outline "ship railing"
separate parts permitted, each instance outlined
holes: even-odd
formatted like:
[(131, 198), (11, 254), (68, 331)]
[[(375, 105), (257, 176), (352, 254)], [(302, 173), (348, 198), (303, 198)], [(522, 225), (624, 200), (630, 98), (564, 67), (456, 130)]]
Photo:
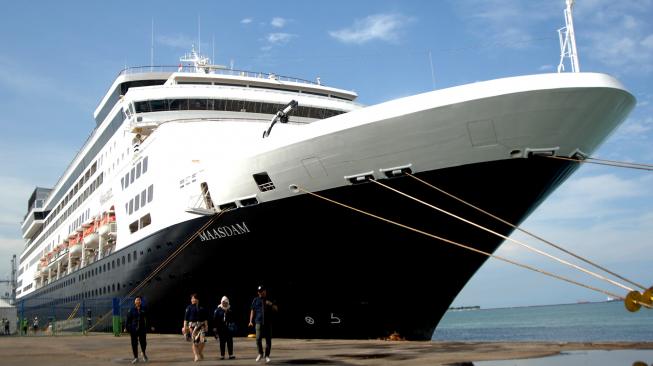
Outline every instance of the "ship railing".
[[(294, 77), (285, 76), (272, 73), (258, 72), (244, 70), (228, 69), (220, 66), (210, 65), (198, 67), (201, 69), (206, 70), (208, 75), (222, 75), (243, 77), (291, 82), (314, 85), (323, 85), (316, 82)], [(196, 73), (200, 72), (197, 67), (190, 65), (184, 65), (180, 66), (143, 66), (129, 67), (124, 69), (119, 72), (118, 76), (144, 73), (163, 72), (161, 73), (179, 72)]]

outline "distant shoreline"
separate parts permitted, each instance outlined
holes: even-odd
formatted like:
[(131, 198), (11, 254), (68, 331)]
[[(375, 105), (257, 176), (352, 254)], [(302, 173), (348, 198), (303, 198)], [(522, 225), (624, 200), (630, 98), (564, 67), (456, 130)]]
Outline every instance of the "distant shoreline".
[(495, 307), (491, 307), (481, 308), (481, 306), (468, 306), (450, 307), (447, 311), (466, 310), (495, 310), (506, 309), (527, 308), (550, 307), (557, 306), (580, 305), (595, 304), (599, 304), (615, 302), (621, 302), (621, 300), (615, 300), (591, 301), (579, 301), (575, 303), (565, 303), (551, 304), (531, 305), (511, 306)]

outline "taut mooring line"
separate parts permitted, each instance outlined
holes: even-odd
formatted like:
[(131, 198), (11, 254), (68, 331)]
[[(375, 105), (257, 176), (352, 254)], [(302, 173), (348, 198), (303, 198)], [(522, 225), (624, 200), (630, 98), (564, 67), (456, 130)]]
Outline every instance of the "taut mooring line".
[(618, 161), (601, 159), (593, 158), (589, 157), (584, 159), (578, 159), (566, 157), (559, 156), (555, 156), (537, 155), (542, 157), (554, 159), (571, 161), (579, 163), (588, 163), (618, 167), (625, 168), (653, 171), (653, 165), (637, 163), (633, 163)]
[(633, 289), (618, 282), (612, 280), (601, 275), (574, 264), (550, 254), (517, 240), (504, 235), (456, 215), (438, 207), (425, 202), (389, 186), (375, 180), (369, 180), (385, 188), (393, 191), (408, 198), (459, 220), (469, 224), (494, 235), (522, 246), (530, 250), (578, 270), (601, 280), (605, 281), (629, 291), (633, 291)]
[(454, 195), (419, 178), (409, 173), (408, 176), (436, 190), (441, 193), (446, 195), (470, 207), (495, 219), (519, 231), (545, 243), (571, 256), (599, 269), (620, 279), (644, 290), (648, 289), (647, 288), (616, 273), (589, 260), (566, 249), (531, 232), (521, 228), (503, 219), (468, 202)]

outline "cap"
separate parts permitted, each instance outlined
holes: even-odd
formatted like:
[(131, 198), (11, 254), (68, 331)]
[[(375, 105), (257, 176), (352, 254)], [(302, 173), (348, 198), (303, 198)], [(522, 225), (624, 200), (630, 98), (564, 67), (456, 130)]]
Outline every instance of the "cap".
[(266, 290), (264, 286), (263, 285), (259, 285), (257, 289), (257, 292), (261, 292), (265, 290)]

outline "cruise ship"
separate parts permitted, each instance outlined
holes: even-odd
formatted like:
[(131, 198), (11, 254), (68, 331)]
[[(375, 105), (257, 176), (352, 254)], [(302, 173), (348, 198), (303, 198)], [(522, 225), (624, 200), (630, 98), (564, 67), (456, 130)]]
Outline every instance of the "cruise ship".
[(357, 103), (355, 92), (300, 79), (271, 74), (242, 71), (212, 65), (209, 59), (193, 51), (176, 67), (142, 67), (122, 69), (94, 112), (96, 127), (53, 188), (35, 188), (21, 229), (26, 243), (20, 258), (17, 297), (18, 310), (27, 318), (86, 319), (86, 310), (94, 303), (93, 322), (111, 308), (111, 299), (142, 295), (150, 310), (152, 324), (159, 332), (178, 332), (191, 293), (199, 293), (203, 305), (212, 309), (223, 295), (230, 297), (241, 333), (246, 333), (250, 305), (258, 285), (264, 284), (279, 309), (275, 316), (274, 336), (304, 338), (377, 338), (396, 333), (407, 339), (429, 339), (452, 300), (488, 258), (379, 219), (389, 220), (490, 253), (494, 252), (504, 239), (415, 202), (372, 182), (379, 182), (507, 236), (513, 229), (417, 181), (416, 177), (517, 225), (576, 170), (577, 163), (545, 156), (583, 158), (591, 155), (632, 110), (636, 100), (615, 77), (597, 73), (563, 72), (502, 78), (432, 91), (368, 106)]

